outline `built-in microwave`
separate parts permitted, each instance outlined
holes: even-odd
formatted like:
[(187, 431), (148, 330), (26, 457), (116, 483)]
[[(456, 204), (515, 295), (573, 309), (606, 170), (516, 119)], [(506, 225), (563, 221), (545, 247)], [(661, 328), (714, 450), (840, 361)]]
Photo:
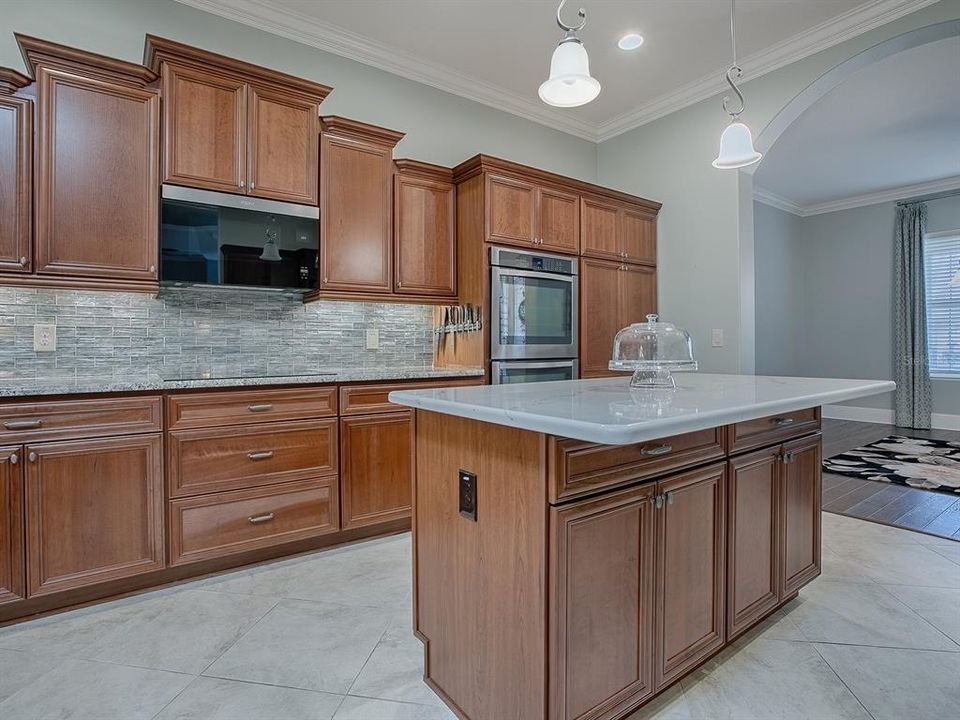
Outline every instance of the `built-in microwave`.
[(164, 184), (162, 188), (161, 228), (161, 283), (170, 285), (210, 285), (256, 287), (307, 291), (317, 287), (319, 235), (319, 208), (258, 198)]

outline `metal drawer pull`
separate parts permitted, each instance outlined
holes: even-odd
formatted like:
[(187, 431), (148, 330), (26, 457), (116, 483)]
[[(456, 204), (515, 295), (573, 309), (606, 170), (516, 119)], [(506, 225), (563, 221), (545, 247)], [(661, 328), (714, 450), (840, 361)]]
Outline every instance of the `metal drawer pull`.
[(272, 512), (261, 515), (247, 517), (250, 524), (260, 524), (272, 521), (276, 515)]
[(248, 406), (248, 410), (252, 412), (259, 412), (268, 411), (273, 409), (273, 405), (268, 403), (266, 404), (256, 404)]
[(254, 452), (248, 453), (248, 458), (251, 460), (262, 460), (271, 458), (275, 455), (273, 451), (263, 451), (261, 452)]
[(775, 424), (780, 427), (789, 425), (795, 422), (794, 418), (785, 417), (783, 418), (776, 418), (774, 421)]
[(641, 456), (659, 456), (667, 454), (673, 450), (672, 445), (667, 444), (656, 446), (647, 448), (647, 447), (641, 449)]
[(42, 420), (24, 420), (22, 421), (9, 421), (4, 423), (4, 427), (8, 430), (20, 430), (41, 428), (42, 424)]

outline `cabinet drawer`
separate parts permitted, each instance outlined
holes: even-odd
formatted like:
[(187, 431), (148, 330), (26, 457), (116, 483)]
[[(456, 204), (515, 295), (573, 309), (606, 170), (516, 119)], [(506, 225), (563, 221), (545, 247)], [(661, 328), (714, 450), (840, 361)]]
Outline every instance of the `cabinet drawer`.
[(403, 406), (396, 405), (388, 400), (389, 393), (395, 391), (461, 386), (478, 385), (484, 380), (480, 377), (459, 378), (455, 377), (436, 381), (405, 383), (345, 386), (340, 388), (340, 414), (344, 416), (350, 415), (369, 414), (404, 410)]
[(331, 417), (337, 414), (336, 387), (304, 388), (294, 389), (265, 390), (234, 392), (174, 395), (167, 397), (167, 421), (169, 430), (205, 427), (252, 424), (271, 421), (297, 420), (307, 418)]
[(814, 407), (728, 425), (728, 442), (732, 453), (779, 443), (783, 441), (819, 430), (821, 423), (820, 407)]
[(549, 485), (549, 502), (555, 503), (603, 489), (655, 476), (678, 469), (722, 458), (725, 454), (724, 428), (718, 427), (630, 445), (618, 446), (599, 445), (575, 440), (551, 437), (549, 441), (548, 459), (551, 481)]
[(170, 498), (273, 484), (337, 473), (337, 421), (332, 419), (283, 423), (273, 423), (244, 427), (177, 431), (169, 433), (167, 449)]
[(339, 527), (336, 477), (295, 482), (266, 488), (259, 488), (170, 501), (170, 565), (179, 565), (308, 538), (336, 531)]
[(0, 444), (83, 438), (157, 432), (162, 430), (161, 400), (159, 396), (19, 403), (0, 405)]

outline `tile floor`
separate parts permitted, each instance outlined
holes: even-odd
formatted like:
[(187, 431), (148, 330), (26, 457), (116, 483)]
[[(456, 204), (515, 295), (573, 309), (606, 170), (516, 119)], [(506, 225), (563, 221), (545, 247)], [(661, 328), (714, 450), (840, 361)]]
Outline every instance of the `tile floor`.
[[(410, 628), (410, 536), (402, 535), (269, 564), (11, 627), (0, 629), (0, 717), (4, 720), (91, 719), (228, 720), (440, 720), (454, 717), (422, 682), (422, 651)], [(824, 573), (792, 603), (629, 720), (797, 719), (936, 720), (954, 716), (960, 704), (960, 543), (824, 513)]]

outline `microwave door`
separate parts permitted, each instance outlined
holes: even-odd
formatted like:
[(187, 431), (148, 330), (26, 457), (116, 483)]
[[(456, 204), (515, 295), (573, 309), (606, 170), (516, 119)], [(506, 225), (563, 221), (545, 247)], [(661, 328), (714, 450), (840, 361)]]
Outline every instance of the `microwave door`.
[(577, 321), (578, 285), (576, 276), (570, 276), (494, 267), (491, 271), (492, 308), (491, 317), (491, 359), (536, 359), (573, 357), (577, 356)]

